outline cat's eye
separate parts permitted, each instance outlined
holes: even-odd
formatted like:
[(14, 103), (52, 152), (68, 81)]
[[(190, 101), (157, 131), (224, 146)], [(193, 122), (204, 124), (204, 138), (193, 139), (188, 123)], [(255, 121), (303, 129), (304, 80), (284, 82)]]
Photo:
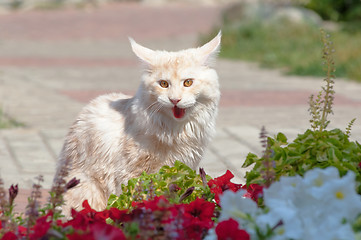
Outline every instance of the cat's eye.
[(184, 86), (186, 87), (190, 87), (193, 83), (193, 79), (186, 79), (183, 83)]
[(168, 88), (169, 87), (169, 83), (167, 81), (163, 80), (162, 79), (159, 83), (162, 88)]

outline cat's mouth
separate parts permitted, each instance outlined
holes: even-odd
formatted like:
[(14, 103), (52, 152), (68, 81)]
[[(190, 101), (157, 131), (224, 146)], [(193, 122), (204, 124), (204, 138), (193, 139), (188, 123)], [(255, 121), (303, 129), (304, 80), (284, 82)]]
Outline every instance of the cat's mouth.
[(183, 108), (179, 108), (176, 106), (175, 105), (172, 109), (174, 117), (177, 119), (180, 119), (184, 117), (185, 113), (185, 109)]

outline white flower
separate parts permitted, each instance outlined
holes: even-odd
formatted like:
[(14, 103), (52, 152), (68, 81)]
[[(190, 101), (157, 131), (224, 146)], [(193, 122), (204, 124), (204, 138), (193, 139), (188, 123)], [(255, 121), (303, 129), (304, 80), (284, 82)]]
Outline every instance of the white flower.
[(340, 223), (339, 219), (323, 219), (316, 221), (313, 218), (312, 221), (304, 222), (304, 227), (306, 231), (304, 233), (302, 239), (313, 240), (318, 240), (322, 239), (327, 240), (354, 240), (355, 236), (350, 224), (344, 224)]
[(353, 234), (350, 224), (343, 224), (343, 220), (353, 221), (361, 211), (361, 198), (357, 193), (355, 189), (355, 175), (352, 171), (342, 178), (340, 178), (337, 168), (330, 167), (326, 169), (315, 169), (308, 171), (303, 179), (299, 177), (282, 177), (279, 182), (273, 183), (269, 188), (264, 190), (264, 203), (269, 209), (268, 213), (258, 217), (256, 223), (262, 226), (267, 225), (272, 229), (279, 221), (283, 221), (283, 225), (276, 228), (274, 232), (274, 239), (306, 239), (310, 240), (315, 239), (354, 239)]
[[(361, 197), (357, 194), (356, 189), (355, 174), (351, 171), (341, 178), (337, 168), (331, 167), (325, 169), (313, 169), (308, 171), (303, 178), (299, 176), (291, 177), (282, 177), (279, 181), (272, 184), (268, 189), (264, 189), (263, 193), (266, 210), (259, 209), (256, 203), (249, 199), (243, 197), (245, 191), (242, 190), (237, 192), (227, 191), (220, 197), (220, 204), (222, 209), (219, 221), (231, 218), (239, 222), (240, 226), (244, 229), (251, 235), (251, 239), (257, 239), (257, 231), (266, 237), (268, 230), (273, 229), (273, 234), (270, 239), (275, 240), (287, 240), (291, 239), (298, 240), (351, 240), (356, 238), (351, 226), (351, 224), (361, 212)], [(207, 240), (211, 240), (216, 239), (216, 235), (213, 229), (208, 234)]]
[(309, 171), (305, 173), (304, 180), (304, 184), (307, 189), (308, 189), (308, 193), (310, 194), (317, 199), (323, 199), (323, 197), (320, 193), (320, 189), (324, 188), (324, 185), (331, 181), (338, 180), (340, 179), (339, 172), (337, 168), (333, 167), (329, 167), (325, 169), (316, 168)]
[(242, 190), (235, 192), (229, 190), (225, 192), (220, 197), (220, 204), (222, 208), (221, 215), (220, 213), (219, 221), (227, 220), (231, 218), (238, 222), (240, 227), (248, 232), (251, 236), (251, 239), (255, 234), (255, 227), (253, 222), (256, 217), (261, 211), (253, 200), (243, 197), (246, 191)]
[(323, 213), (331, 217), (336, 217), (339, 219), (345, 218), (346, 220), (353, 221), (361, 211), (361, 197), (357, 194), (356, 190), (355, 176), (354, 172), (350, 171), (344, 176), (342, 178), (339, 176), (338, 169), (334, 167), (329, 167), (326, 169), (314, 169), (306, 173), (304, 178), (305, 184), (308, 188), (309, 195), (318, 200), (316, 204), (321, 206)]
[(255, 215), (258, 210), (258, 207), (256, 203), (250, 199), (242, 197), (246, 192), (243, 190), (236, 191), (238, 192), (228, 191), (224, 192), (222, 196), (220, 196), (220, 204), (222, 208), (222, 210), (221, 214), (219, 218), (220, 221), (226, 220), (230, 218), (232, 218), (237, 221), (241, 224), (243, 221), (241, 220), (247, 218), (247, 214), (251, 215)]

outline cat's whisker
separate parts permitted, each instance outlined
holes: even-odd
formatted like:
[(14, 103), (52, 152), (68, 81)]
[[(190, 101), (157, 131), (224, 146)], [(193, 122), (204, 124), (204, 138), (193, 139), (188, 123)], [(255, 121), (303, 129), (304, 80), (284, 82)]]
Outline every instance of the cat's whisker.
[(146, 111), (151, 108), (157, 104), (158, 104), (158, 102), (154, 102), (148, 106), (144, 111)]
[(158, 105), (154, 105), (156, 106), (155, 109), (152, 109), (153, 111), (152, 110), (149, 116), (151, 119), (152, 117), (152, 116), (160, 110), (163, 106), (164, 105), (159, 104)]

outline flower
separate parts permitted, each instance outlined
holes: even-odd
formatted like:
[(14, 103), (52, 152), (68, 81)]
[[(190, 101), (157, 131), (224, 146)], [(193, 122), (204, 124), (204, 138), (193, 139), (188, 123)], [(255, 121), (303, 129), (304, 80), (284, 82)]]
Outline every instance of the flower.
[(53, 213), (51, 211), (46, 215), (41, 217), (36, 220), (36, 223), (32, 230), (32, 232), (30, 235), (30, 240), (33, 240), (40, 239), (44, 236), (45, 236), (51, 226)]
[(252, 199), (244, 198), (245, 191), (243, 190), (239, 190), (238, 192), (226, 191), (220, 198), (220, 204), (222, 208), (221, 214), (219, 218), (220, 221), (225, 220), (232, 218), (236, 220), (237, 220), (241, 225), (246, 218), (247, 218), (247, 214), (251, 215), (252, 216), (258, 213), (258, 209), (257, 205), (254, 201), (250, 200)]
[(208, 229), (210, 229), (209, 224), (199, 221), (185, 221), (185, 223), (183, 225), (183, 229), (179, 231), (183, 232), (182, 233), (178, 239), (188, 239), (199, 240), (203, 239), (204, 235), (207, 233)]
[(185, 237), (188, 239), (201, 239), (206, 233), (209, 229), (213, 227), (214, 223), (212, 219), (214, 215), (215, 204), (207, 201), (203, 199), (198, 198), (192, 202), (188, 204), (183, 204), (184, 212), (182, 219), (183, 221), (183, 231), (185, 231)]
[(316, 199), (326, 214), (332, 213), (332, 216), (337, 217), (340, 219), (345, 218), (346, 220), (353, 221), (361, 211), (361, 198), (356, 191), (355, 173), (351, 171), (341, 178), (339, 175), (338, 169), (334, 167), (329, 167), (325, 169), (314, 169), (306, 173), (304, 178), (305, 186), (308, 190), (310, 197)]
[(219, 240), (250, 240), (250, 235), (244, 230), (239, 229), (239, 223), (231, 218), (228, 220), (226, 220), (219, 223), (216, 228), (215, 231)]
[(71, 211), (72, 219), (67, 222), (64, 223), (62, 227), (71, 226), (75, 229), (82, 230), (84, 231), (87, 230), (90, 225), (91, 224), (95, 222), (101, 222), (105, 223), (109, 215), (109, 211), (105, 210), (101, 212), (98, 212), (91, 208), (87, 200), (85, 200), (82, 205), (84, 209), (78, 212), (76, 210), (72, 209)]
[(126, 240), (126, 238), (124, 234), (121, 229), (118, 228), (102, 222), (97, 222), (93, 224), (92, 225), (90, 228), (92, 235), (93, 239), (113, 240)]
[(130, 215), (129, 213), (128, 215), (128, 210), (120, 210), (116, 208), (110, 208), (109, 211), (109, 218), (111, 218), (114, 222), (121, 223), (131, 221), (132, 219)]
[(245, 197), (249, 198), (253, 200), (257, 203), (258, 203), (258, 199), (263, 196), (263, 186), (261, 186), (257, 184), (250, 184), (249, 186), (245, 185), (241, 188), (247, 190), (247, 194), (246, 192), (244, 196)]
[(11, 186), (9, 189), (9, 205), (12, 206), (15, 199), (18, 193), (18, 184), (14, 185), (16, 186), (12, 185)]
[(185, 206), (185, 214), (184, 212), (185, 217), (189, 218), (193, 220), (198, 221), (209, 223), (211, 225), (213, 225), (212, 217), (214, 216), (215, 203), (209, 202), (203, 199), (197, 198), (197, 199)]
[(138, 208), (142, 208), (149, 209), (152, 211), (159, 210), (167, 206), (169, 202), (168, 201), (164, 196), (155, 196), (154, 199), (148, 200), (144, 200), (141, 202), (133, 202), (132, 205), (133, 207)]
[[(353, 239), (353, 233), (350, 224), (361, 212), (361, 197), (356, 193), (355, 175), (352, 171), (348, 172), (346, 176), (340, 178), (337, 168), (332, 167), (324, 169), (315, 168), (305, 173), (304, 179), (298, 176), (294, 177), (281, 177), (280, 181), (272, 184), (269, 188), (264, 190), (264, 203), (269, 209), (269, 211), (256, 219), (257, 224), (262, 226), (266, 225), (270, 228), (274, 228), (275, 239)], [(282, 221), (283, 224), (275, 228), (277, 221)]]
[(2, 236), (1, 240), (16, 240), (19, 238), (14, 234), (16, 233), (11, 232), (7, 232)]
[(237, 184), (233, 183), (230, 181), (234, 176), (228, 169), (225, 174), (217, 178), (213, 179), (208, 182), (208, 186), (210, 187), (211, 192), (215, 194), (215, 201), (219, 204), (220, 201), (219, 196), (224, 192), (227, 190), (231, 190), (234, 192), (238, 191), (242, 186), (241, 184)]

